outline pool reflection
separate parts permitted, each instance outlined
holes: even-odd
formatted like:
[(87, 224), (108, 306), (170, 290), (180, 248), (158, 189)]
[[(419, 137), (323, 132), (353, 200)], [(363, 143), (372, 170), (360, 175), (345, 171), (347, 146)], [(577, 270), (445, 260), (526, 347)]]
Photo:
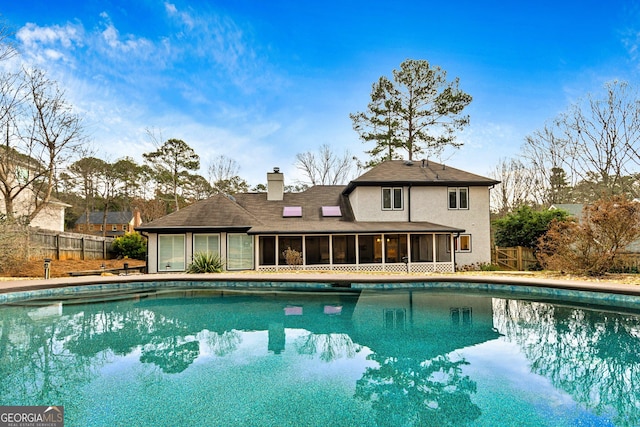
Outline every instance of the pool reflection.
[(616, 425), (640, 425), (640, 396), (634, 385), (640, 382), (640, 324), (635, 314), (591, 310), (586, 307), (488, 297), (483, 295), (420, 291), (301, 294), (275, 293), (249, 294), (206, 290), (139, 293), (135, 298), (85, 304), (60, 302), (41, 306), (13, 306), (0, 308), (0, 400), (7, 405), (74, 403), (78, 393), (119, 356), (135, 357), (140, 363), (155, 366), (164, 376), (187, 372), (197, 359), (234, 357), (248, 332), (264, 331), (269, 337), (261, 351), (265, 357), (282, 357), (283, 353), (317, 359), (324, 364), (351, 358), (366, 349), (370, 363), (352, 389), (356, 399), (370, 404), (378, 425), (463, 425), (481, 416), (483, 410), (473, 401), (478, 385), (463, 369), (469, 362), (456, 351), (503, 338), (517, 344), (530, 363), (531, 372), (548, 378), (556, 388), (568, 393), (577, 402), (597, 414), (611, 414)]

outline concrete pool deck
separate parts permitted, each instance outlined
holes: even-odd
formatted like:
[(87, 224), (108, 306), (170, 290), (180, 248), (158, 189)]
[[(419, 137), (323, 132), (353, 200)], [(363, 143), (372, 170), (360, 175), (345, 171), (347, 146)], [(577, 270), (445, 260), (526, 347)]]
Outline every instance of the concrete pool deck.
[(234, 273), (198, 274), (172, 273), (66, 277), (62, 278), (11, 280), (0, 281), (0, 294), (77, 286), (111, 283), (152, 282), (164, 281), (181, 282), (193, 281), (198, 282), (240, 282), (244, 281), (252, 283), (269, 282), (280, 282), (333, 283), (338, 288), (354, 283), (370, 285), (372, 289), (381, 288), (380, 284), (401, 283), (448, 282), (517, 285), (541, 287), (580, 291), (585, 291), (640, 296), (640, 285), (635, 284), (617, 283), (609, 281), (560, 279), (542, 278), (534, 274), (518, 273), (502, 274), (493, 272), (489, 274), (444, 274), (440, 275), (345, 273), (299, 271), (301, 272), (273, 273), (245, 272)]

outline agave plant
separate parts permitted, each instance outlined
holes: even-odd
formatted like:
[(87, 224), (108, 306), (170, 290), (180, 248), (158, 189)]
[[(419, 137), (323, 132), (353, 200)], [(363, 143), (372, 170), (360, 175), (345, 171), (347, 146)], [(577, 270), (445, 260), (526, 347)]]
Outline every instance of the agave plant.
[(196, 252), (193, 257), (192, 263), (188, 266), (187, 273), (221, 273), (224, 269), (224, 261), (218, 254), (214, 254), (210, 252)]

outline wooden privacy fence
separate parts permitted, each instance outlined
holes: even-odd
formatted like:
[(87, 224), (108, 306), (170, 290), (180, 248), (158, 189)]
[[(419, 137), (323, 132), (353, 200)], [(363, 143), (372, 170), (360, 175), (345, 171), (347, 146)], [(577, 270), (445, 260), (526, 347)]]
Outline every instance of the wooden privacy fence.
[(105, 237), (72, 233), (58, 233), (39, 230), (38, 231), (29, 233), (29, 257), (33, 259), (38, 258), (50, 258), (54, 260), (76, 260), (109, 259), (112, 255), (111, 246), (113, 241), (113, 237)]
[(517, 271), (527, 271), (538, 264), (532, 249), (520, 246), (515, 247), (495, 247), (492, 253), (492, 263), (500, 267), (501, 269)]

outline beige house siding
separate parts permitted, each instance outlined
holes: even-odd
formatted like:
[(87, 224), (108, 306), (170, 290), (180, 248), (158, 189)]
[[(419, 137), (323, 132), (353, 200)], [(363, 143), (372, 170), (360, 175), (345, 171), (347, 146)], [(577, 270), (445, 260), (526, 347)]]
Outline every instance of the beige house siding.
[(349, 196), (356, 221), (398, 221), (429, 222), (466, 230), (464, 234), (471, 234), (471, 252), (456, 252), (456, 262), (459, 266), (477, 263), (489, 263), (491, 259), (490, 242), (490, 233), (489, 188), (485, 186), (475, 186), (469, 187), (469, 209), (448, 209), (448, 186), (421, 186), (403, 187), (403, 210), (382, 210), (382, 187), (368, 186), (362, 186), (355, 189)]

